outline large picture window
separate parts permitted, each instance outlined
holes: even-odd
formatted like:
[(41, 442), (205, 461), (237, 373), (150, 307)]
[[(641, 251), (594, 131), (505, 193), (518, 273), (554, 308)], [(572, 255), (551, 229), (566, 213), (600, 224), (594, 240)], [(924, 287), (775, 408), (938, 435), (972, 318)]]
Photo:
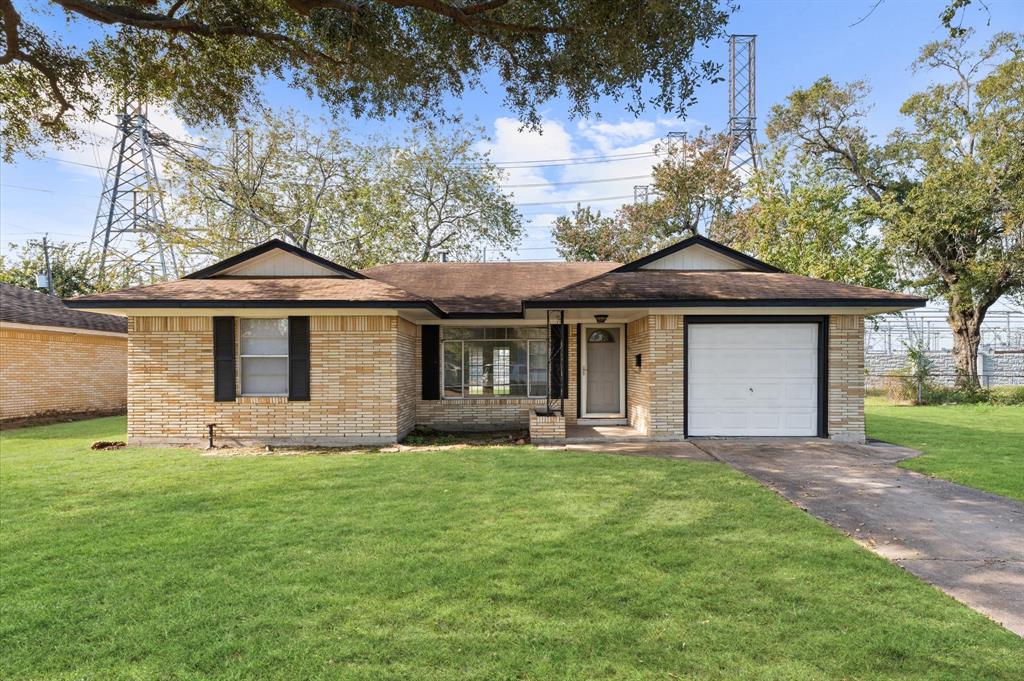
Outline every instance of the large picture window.
[(241, 394), (249, 396), (288, 396), (288, 319), (284, 319), (243, 319), (239, 321), (240, 333)]
[(547, 331), (542, 327), (485, 328), (481, 327), (442, 327), (443, 393), (445, 398), (510, 397), (544, 397), (547, 389)]

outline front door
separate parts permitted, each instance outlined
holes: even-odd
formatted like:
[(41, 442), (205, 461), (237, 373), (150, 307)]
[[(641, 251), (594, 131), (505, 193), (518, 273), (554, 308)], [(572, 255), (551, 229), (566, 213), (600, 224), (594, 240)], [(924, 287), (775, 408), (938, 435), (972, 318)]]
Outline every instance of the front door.
[(582, 326), (583, 345), (583, 416), (624, 417), (624, 382), (622, 374), (623, 330), (621, 326), (609, 325)]

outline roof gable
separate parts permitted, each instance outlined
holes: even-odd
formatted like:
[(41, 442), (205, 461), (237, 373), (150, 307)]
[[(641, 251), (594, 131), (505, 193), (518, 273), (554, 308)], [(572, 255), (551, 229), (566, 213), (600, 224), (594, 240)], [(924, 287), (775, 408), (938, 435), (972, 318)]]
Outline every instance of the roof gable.
[(272, 239), (260, 245), (185, 276), (188, 279), (203, 279), (219, 277), (272, 277), (277, 278), (300, 277), (317, 277), (366, 278), (362, 274), (278, 239)]
[(778, 272), (782, 270), (700, 235), (695, 235), (649, 255), (622, 266), (615, 271), (623, 272), (645, 270), (708, 271), (722, 270)]

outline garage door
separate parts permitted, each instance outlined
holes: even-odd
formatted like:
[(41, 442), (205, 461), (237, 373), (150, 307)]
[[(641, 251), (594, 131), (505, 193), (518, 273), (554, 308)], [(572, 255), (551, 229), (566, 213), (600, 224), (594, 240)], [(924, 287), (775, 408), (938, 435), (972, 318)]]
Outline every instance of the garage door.
[(692, 436), (818, 436), (818, 323), (692, 323), (688, 326), (687, 391), (687, 434)]

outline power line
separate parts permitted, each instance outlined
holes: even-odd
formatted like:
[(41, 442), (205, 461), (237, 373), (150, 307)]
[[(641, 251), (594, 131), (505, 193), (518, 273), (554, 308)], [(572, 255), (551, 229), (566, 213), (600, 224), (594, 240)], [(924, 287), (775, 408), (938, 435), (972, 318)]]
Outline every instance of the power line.
[(537, 206), (561, 204), (581, 203), (590, 203), (607, 201), (631, 199), (633, 195), (620, 195), (618, 196), (594, 197), (558, 200), (550, 201), (526, 202), (520, 202), (513, 204), (517, 206)]
[(619, 181), (625, 181), (641, 179), (650, 179), (650, 174), (645, 175), (625, 176), (609, 178), (604, 178), (588, 180), (564, 181), (536, 183), (516, 184), (503, 184), (499, 186), (507, 188), (520, 188), (539, 187), (569, 185), (603, 183)]

